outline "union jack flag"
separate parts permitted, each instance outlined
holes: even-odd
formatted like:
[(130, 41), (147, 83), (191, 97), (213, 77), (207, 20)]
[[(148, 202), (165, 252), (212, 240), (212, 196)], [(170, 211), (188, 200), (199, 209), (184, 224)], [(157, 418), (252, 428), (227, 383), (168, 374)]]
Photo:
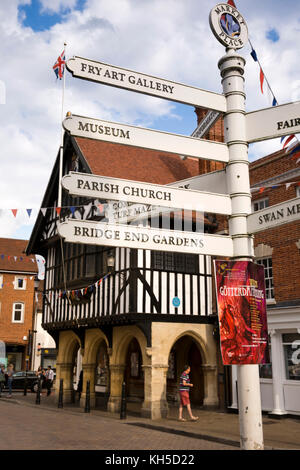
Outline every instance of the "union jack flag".
[(62, 79), (64, 71), (65, 61), (65, 51), (63, 51), (61, 55), (58, 58), (53, 67), (53, 69), (56, 75), (57, 79)]

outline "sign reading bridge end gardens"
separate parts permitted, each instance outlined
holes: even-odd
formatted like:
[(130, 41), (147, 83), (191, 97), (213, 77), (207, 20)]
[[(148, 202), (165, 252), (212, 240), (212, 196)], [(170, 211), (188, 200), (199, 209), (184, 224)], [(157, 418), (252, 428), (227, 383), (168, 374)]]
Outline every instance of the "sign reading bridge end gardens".
[(71, 219), (58, 225), (58, 233), (66, 242), (118, 247), (178, 252), (184, 253), (205, 254), (214, 256), (233, 256), (233, 245), (231, 237), (218, 235), (207, 234), (192, 232), (179, 232), (172, 230), (167, 230), (116, 224), (104, 223), (85, 220), (74, 220)]

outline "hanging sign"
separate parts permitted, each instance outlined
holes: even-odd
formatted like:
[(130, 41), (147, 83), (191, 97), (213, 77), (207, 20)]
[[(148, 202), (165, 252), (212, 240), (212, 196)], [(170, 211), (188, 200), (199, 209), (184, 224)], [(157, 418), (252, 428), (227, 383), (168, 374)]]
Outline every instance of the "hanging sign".
[(67, 61), (66, 66), (68, 70), (75, 77), (108, 85), (153, 96), (167, 99), (173, 101), (204, 108), (213, 109), (223, 112), (226, 112), (226, 99), (223, 95), (207, 91), (197, 88), (159, 78), (107, 64), (75, 56)]
[(222, 360), (224, 365), (265, 364), (270, 362), (268, 343), (268, 338), (265, 285), (264, 276), (264, 266), (247, 261), (227, 261), (215, 260), (215, 268), (216, 286)]
[(66, 118), (63, 122), (64, 129), (74, 136), (84, 137), (99, 140), (149, 149), (206, 159), (224, 162), (228, 162), (229, 158), (229, 152), (226, 144), (197, 139), (190, 137), (179, 135), (148, 129), (95, 119), (73, 115)]
[(172, 230), (166, 230), (125, 225), (117, 224), (112, 224), (83, 220), (69, 220), (58, 225), (58, 233), (66, 242), (129, 248), (177, 252), (225, 256), (233, 257), (233, 246), (232, 239), (227, 236), (215, 235), (192, 232), (179, 232)]
[(250, 234), (262, 231), (270, 228), (274, 228), (281, 225), (286, 223), (293, 222), (300, 219), (300, 197), (299, 197), (284, 202), (276, 205), (274, 205), (248, 215), (247, 220), (248, 233)]
[(188, 209), (203, 212), (208, 212), (231, 215), (231, 201), (229, 196), (217, 194), (195, 191), (188, 191), (183, 189), (167, 187), (163, 185), (158, 185), (109, 177), (105, 177), (98, 175), (83, 173), (72, 172), (62, 178), (62, 185), (70, 194), (83, 197), (95, 198), (130, 202), (155, 205), (172, 208)]
[(246, 23), (243, 17), (235, 7), (226, 3), (217, 4), (211, 11), (209, 19), (211, 30), (220, 43), (226, 47), (226, 48), (239, 49), (245, 46), (248, 41), (248, 31)]
[(297, 102), (275, 106), (257, 111), (246, 113), (246, 139), (248, 143), (260, 141), (284, 136), (292, 134), (300, 133), (300, 101)]

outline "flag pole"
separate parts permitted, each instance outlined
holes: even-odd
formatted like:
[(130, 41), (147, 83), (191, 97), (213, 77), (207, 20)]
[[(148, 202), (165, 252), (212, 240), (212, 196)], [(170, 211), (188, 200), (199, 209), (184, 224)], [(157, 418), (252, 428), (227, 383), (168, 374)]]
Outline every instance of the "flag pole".
[[(62, 126), (62, 124), (64, 117), (64, 106), (65, 84), (65, 63), (64, 66), (63, 75), (62, 96), (61, 118), (61, 140), (60, 144), (59, 161), (59, 170), (58, 191), (58, 198), (57, 207), (61, 207), (62, 201), (62, 187), (61, 182), (63, 174), (63, 154), (64, 134), (64, 130)], [(67, 44), (65, 41), (64, 46), (64, 55), (66, 59), (66, 48)]]

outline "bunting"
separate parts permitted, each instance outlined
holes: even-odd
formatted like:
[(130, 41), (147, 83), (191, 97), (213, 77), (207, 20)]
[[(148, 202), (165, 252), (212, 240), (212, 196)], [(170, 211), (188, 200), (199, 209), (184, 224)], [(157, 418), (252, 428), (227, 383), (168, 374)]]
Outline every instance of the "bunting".
[(94, 283), (85, 287), (79, 289), (65, 290), (60, 290), (56, 292), (51, 292), (47, 294), (43, 294), (50, 300), (53, 298), (68, 299), (73, 303), (77, 303), (80, 301), (89, 300), (92, 294), (95, 293), (96, 289), (100, 284), (106, 280), (111, 273), (107, 273), (107, 274), (98, 280)]

